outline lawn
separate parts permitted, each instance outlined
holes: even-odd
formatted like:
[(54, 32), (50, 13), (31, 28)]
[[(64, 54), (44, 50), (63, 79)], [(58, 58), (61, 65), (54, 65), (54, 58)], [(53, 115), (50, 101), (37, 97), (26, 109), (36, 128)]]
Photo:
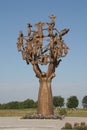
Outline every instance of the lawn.
[[(32, 114), (37, 112), (37, 110), (35, 109), (11, 109), (7, 110), (0, 110), (0, 117), (4, 117), (13, 116), (20, 116), (21, 117), (27, 114)], [(74, 110), (70, 109), (66, 109), (67, 113), (67, 115), (65, 116), (72, 117), (87, 117), (87, 109), (78, 109)], [(57, 112), (54, 112), (58, 114), (58, 110)]]
[(0, 110), (0, 117), (6, 117), (10, 116), (8, 117), (13, 116), (23, 116), (27, 114), (31, 114), (36, 113), (36, 109), (7, 109), (9, 110), (5, 109), (7, 110)]
[(87, 117), (87, 109), (78, 109), (74, 110), (67, 110), (67, 116), (70, 117)]

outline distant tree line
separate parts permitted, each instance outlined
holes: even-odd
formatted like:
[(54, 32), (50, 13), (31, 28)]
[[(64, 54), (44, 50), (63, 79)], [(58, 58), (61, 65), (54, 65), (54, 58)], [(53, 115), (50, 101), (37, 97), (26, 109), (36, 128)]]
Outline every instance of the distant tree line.
[[(38, 104), (36, 100), (35, 102), (33, 99), (28, 99), (20, 102), (18, 101), (14, 101), (6, 103), (0, 104), (0, 109), (24, 109), (33, 108), (37, 108)], [(67, 100), (66, 104), (65, 103), (65, 101), (63, 97), (59, 96), (54, 96), (53, 99), (53, 103), (54, 107), (58, 107), (61, 108), (65, 106), (66, 105), (66, 107), (69, 108), (77, 108), (79, 104), (79, 101), (77, 97), (75, 96), (69, 96), (71, 97), (67, 98)], [(83, 108), (87, 108), (87, 96), (84, 96), (82, 100), (82, 104)]]
[(23, 109), (32, 108), (36, 108), (37, 106), (37, 102), (35, 102), (35, 101), (31, 99), (27, 99), (27, 100), (19, 102), (18, 101), (14, 101), (2, 104), (0, 104), (0, 109)]

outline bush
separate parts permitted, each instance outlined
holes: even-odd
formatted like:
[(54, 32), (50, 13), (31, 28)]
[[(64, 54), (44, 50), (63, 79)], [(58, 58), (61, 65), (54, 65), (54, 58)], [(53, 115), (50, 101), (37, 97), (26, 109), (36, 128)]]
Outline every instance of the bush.
[(65, 108), (61, 108), (63, 109), (59, 109), (59, 114), (62, 115), (67, 115), (67, 112)]
[(74, 123), (74, 126), (72, 128), (72, 124), (68, 122), (66, 122), (65, 125), (61, 130), (67, 129), (78, 130), (87, 130), (87, 124), (86, 126), (85, 122), (78, 123)]
[(61, 129), (72, 129), (72, 124), (68, 122), (66, 122), (64, 127)]
[(85, 122), (80, 122), (82, 123), (75, 123), (74, 125), (74, 129), (79, 130), (87, 130), (87, 124), (86, 126)]

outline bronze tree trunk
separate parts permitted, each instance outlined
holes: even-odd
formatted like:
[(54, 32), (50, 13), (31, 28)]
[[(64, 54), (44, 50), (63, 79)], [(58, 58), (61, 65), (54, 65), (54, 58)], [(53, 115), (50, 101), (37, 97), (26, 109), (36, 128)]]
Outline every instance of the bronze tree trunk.
[(48, 80), (46, 76), (44, 77), (42, 77), (39, 79), (40, 85), (38, 97), (38, 114), (49, 115), (53, 115), (54, 111), (53, 113), (53, 102), (52, 95), (51, 84), (51, 80)]

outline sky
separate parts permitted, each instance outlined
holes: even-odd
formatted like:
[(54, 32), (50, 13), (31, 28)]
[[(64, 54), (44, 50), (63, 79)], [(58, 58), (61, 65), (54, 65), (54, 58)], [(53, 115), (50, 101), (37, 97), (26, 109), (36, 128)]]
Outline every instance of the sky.
[(57, 29), (61, 30), (65, 28), (69, 28), (70, 29), (69, 33), (64, 36), (63, 39), (67, 45), (68, 45), (69, 49), (67, 56), (62, 59), (62, 61), (59, 66), (56, 70), (56, 76), (52, 81), (52, 90), (53, 96), (61, 96), (65, 98), (66, 99), (70, 97), (71, 96), (77, 96), (81, 105), (82, 98), (86, 95), (87, 95), (87, 0), (34, 0), (0, 0), (0, 103), (4, 103), (12, 101), (22, 101), (29, 98), (32, 99), (37, 100), (38, 98), (39, 84), (39, 80), (35, 77), (35, 73), (33, 72), (32, 65), (27, 65), (26, 63), (22, 58), (21, 53), (18, 52), (16, 47), (17, 39), (19, 35), (19, 31), (22, 30), (26, 35), (27, 29), (27, 23), (31, 23), (33, 25), (41, 21), (44, 22), (48, 22), (49, 20), (48, 16), (52, 15), (53, 13), (56, 17), (56, 25), (55, 25)]

